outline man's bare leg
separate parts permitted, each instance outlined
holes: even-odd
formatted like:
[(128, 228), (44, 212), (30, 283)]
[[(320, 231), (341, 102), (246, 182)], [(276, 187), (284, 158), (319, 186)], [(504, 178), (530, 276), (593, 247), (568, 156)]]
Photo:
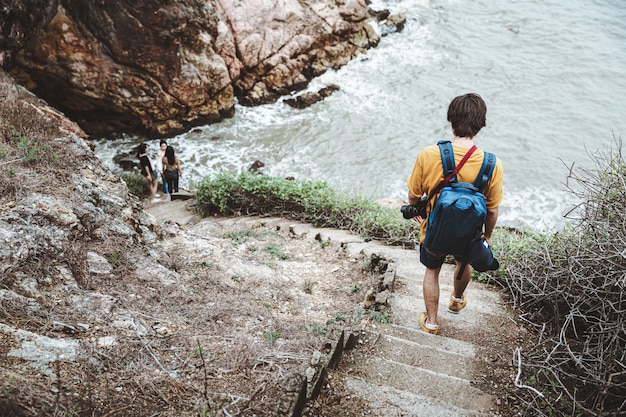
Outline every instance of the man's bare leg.
[(441, 268), (433, 269), (427, 267), (424, 275), (423, 286), (423, 294), (427, 316), (427, 323), (435, 325), (438, 324), (438, 317), (439, 287), (439, 283), (438, 279)]

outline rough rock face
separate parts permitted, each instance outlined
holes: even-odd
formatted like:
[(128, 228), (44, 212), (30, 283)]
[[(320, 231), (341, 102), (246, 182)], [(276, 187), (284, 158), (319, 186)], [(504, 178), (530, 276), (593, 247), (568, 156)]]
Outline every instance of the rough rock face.
[(73, 282), (72, 287), (89, 288), (101, 279), (111, 274), (110, 265), (111, 255), (119, 261), (144, 264), (154, 262), (150, 255), (151, 247), (157, 242), (161, 232), (157, 221), (146, 214), (140, 201), (130, 195), (125, 182), (110, 172), (96, 157), (84, 140), (86, 135), (77, 125), (13, 82), (4, 72), (0, 71), (0, 164), (3, 173), (0, 177), (0, 272), (5, 290), (23, 279), (30, 272), (39, 271), (23, 280), (29, 284), (20, 284), (25, 292), (36, 298), (45, 287), (60, 279)]
[[(168, 256), (160, 252), (161, 228), (155, 218), (144, 212), (141, 202), (130, 195), (125, 182), (110, 172), (96, 157), (84, 140), (85, 134), (78, 126), (19, 86), (0, 70), (0, 227), (0, 353), (3, 359), (0, 374), (0, 415), (53, 415), (49, 405), (41, 397), (42, 385), (27, 375), (43, 374), (49, 376), (57, 372), (50, 367), (59, 358), (81, 361), (90, 345), (63, 336), (93, 332), (97, 326), (106, 329), (112, 316), (120, 312), (120, 298), (111, 294), (112, 289), (122, 288), (129, 279), (137, 278), (149, 285), (161, 285), (164, 280), (175, 281), (178, 273), (171, 271)], [(21, 386), (40, 393), (25, 401)], [(25, 365), (36, 357), (38, 365)], [(76, 315), (70, 319), (68, 312)]]
[(0, 7), (0, 64), (22, 84), (67, 114), (89, 133), (124, 132), (134, 131), (155, 136), (168, 136), (187, 130), (192, 126), (209, 123), (233, 116), (235, 95), (243, 105), (253, 105), (275, 101), (282, 95), (304, 87), (311, 78), (346, 63), (357, 54), (377, 44), (380, 39), (368, 22), (376, 16), (368, 10), (365, 0), (224, 0), (108, 2), (93, 0), (3, 0), (4, 7)]

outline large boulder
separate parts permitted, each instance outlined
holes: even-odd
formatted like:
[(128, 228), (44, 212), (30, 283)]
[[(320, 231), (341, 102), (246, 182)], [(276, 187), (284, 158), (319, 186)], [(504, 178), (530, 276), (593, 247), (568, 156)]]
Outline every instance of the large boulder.
[(0, 64), (19, 82), (76, 121), (89, 134), (134, 132), (157, 136), (168, 136), (185, 131), (193, 126), (214, 122), (233, 115), (235, 99), (246, 106), (276, 101), (280, 96), (305, 87), (312, 78), (331, 68), (340, 67), (355, 56), (378, 43), (379, 37), (369, 23), (377, 15), (369, 11), (365, 0), (256, 0), (158, 1), (110, 2), (95, 0), (6, 0), (0, 10)]

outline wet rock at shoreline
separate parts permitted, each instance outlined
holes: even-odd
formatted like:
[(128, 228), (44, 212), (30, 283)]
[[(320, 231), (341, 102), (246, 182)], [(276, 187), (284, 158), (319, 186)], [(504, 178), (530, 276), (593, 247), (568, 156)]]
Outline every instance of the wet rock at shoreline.
[(334, 84), (323, 88), (316, 92), (308, 92), (300, 95), (295, 98), (291, 99), (285, 99), (284, 103), (294, 108), (303, 109), (323, 100), (334, 93), (340, 89), (340, 87)]

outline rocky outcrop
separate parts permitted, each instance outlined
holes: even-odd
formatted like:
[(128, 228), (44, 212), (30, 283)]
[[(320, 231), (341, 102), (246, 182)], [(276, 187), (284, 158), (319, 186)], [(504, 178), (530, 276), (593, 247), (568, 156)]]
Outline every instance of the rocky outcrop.
[[(157, 220), (143, 211), (142, 202), (130, 195), (124, 181), (110, 172), (96, 157), (84, 139), (86, 135), (78, 126), (18, 85), (0, 69), (0, 222), (0, 354), (3, 358), (0, 376), (0, 415), (22, 416), (55, 414), (36, 375), (49, 377), (60, 372), (53, 364), (61, 358), (78, 362), (94, 357), (86, 352), (98, 347), (98, 337), (106, 344), (108, 323), (128, 295), (116, 296), (113, 292), (126, 286), (130, 280), (138, 279), (150, 286), (176, 280), (177, 274), (171, 268), (167, 255), (159, 251), (162, 232)], [(106, 332), (88, 343), (88, 336), (100, 328)], [(69, 335), (81, 335), (86, 344)], [(19, 387), (27, 387), (31, 394), (27, 394)]]
[(93, 0), (6, 0), (0, 10), (0, 63), (20, 83), (61, 110), (89, 133), (126, 132), (145, 133), (152, 136), (168, 136), (187, 130), (193, 126), (210, 123), (233, 115), (235, 99), (245, 106), (273, 102), (281, 96), (305, 87), (312, 78), (331, 68), (340, 67), (355, 56), (378, 43), (380, 37), (369, 23), (382, 15), (370, 12), (365, 0), (253, 0), (242, 2), (237, 0), (108, 2)]
[[(128, 264), (147, 265), (156, 263), (155, 246), (161, 235), (160, 226), (155, 219), (144, 212), (142, 203), (130, 194), (124, 181), (110, 172), (96, 157), (84, 139), (86, 135), (77, 125), (13, 82), (6, 74), (0, 70), (0, 168), (4, 174), (0, 176), (0, 270), (4, 293), (0, 297), (3, 313), (8, 314), (6, 299), (20, 299), (12, 292), (16, 291), (47, 306), (50, 301), (44, 294), (52, 285), (67, 285), (68, 292), (92, 289), (115, 275), (112, 264)], [(20, 308), (14, 308), (11, 313), (17, 318), (20, 314)], [(31, 320), (27, 328), (36, 328), (37, 322)], [(159, 260), (166, 263), (166, 257)]]
[(339, 90), (339, 86), (333, 84), (323, 88), (316, 92), (309, 92), (301, 94), (294, 98), (285, 99), (284, 103), (294, 108), (302, 109), (310, 106), (318, 102), (323, 100), (335, 92)]

